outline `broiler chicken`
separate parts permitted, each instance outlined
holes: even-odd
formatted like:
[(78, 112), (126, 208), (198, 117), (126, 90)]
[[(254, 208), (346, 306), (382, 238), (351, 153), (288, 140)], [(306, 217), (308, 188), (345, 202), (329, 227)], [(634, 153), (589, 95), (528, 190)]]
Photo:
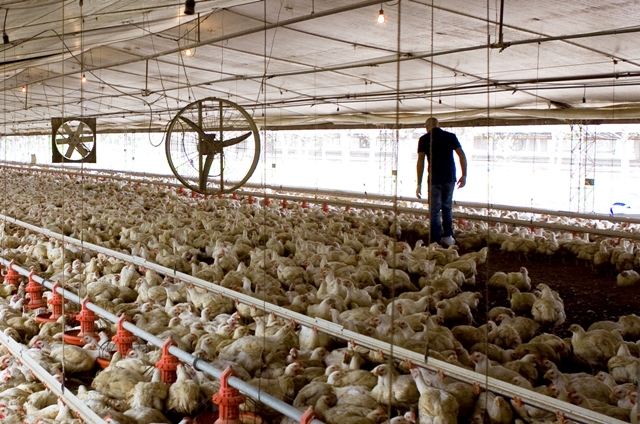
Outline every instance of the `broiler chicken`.
[(258, 337), (254, 336), (249, 336), (236, 340), (231, 344), (220, 349), (218, 359), (231, 361), (239, 364), (248, 372), (252, 374), (257, 370), (262, 367), (263, 361), (270, 362), (270, 359), (280, 351), (288, 352), (297, 342), (295, 335), (289, 326), (284, 326), (273, 336)]
[(126, 369), (115, 367), (109, 367), (98, 374), (93, 381), (91, 385), (92, 388), (106, 395), (116, 399), (126, 399), (133, 390), (136, 384), (142, 381), (148, 381), (148, 379), (137, 372)]
[(453, 299), (443, 299), (436, 303), (437, 316), (442, 318), (445, 323), (449, 325), (471, 325), (473, 321), (473, 317), (469, 305), (461, 301)]
[(50, 358), (57, 362), (62, 363), (64, 371), (71, 373), (79, 373), (92, 370), (95, 365), (95, 361), (98, 355), (98, 351), (93, 351), (81, 348), (77, 346), (65, 344), (60, 344), (52, 347), (50, 354)]
[(127, 402), (132, 408), (139, 407), (147, 407), (154, 408), (158, 410), (164, 410), (164, 403), (168, 394), (168, 387), (165, 383), (161, 381), (161, 370), (156, 367), (150, 382), (142, 381), (137, 383), (128, 395)]
[(372, 371), (374, 375), (378, 376), (378, 382), (371, 392), (371, 396), (379, 403), (396, 407), (402, 407), (406, 408), (415, 403), (418, 402), (420, 395), (413, 379), (410, 375), (400, 375), (386, 364), (376, 366)]
[(474, 423), (481, 424), (485, 424), (484, 416), (485, 410), (490, 424), (511, 424), (513, 421), (513, 411), (510, 405), (502, 396), (496, 395), (490, 392), (482, 392), (477, 400), (472, 421)]
[(626, 344), (620, 342), (616, 355), (609, 359), (607, 365), (609, 372), (614, 379), (619, 384), (627, 383), (638, 384), (638, 375), (640, 371), (640, 359), (631, 355)]
[(531, 311), (534, 304), (537, 299), (536, 295), (533, 293), (522, 293), (516, 286), (510, 285), (507, 288), (508, 298), (510, 302), (510, 308), (516, 313), (527, 313)]
[(379, 267), (380, 281), (386, 288), (399, 291), (419, 291), (417, 287), (412, 283), (408, 274), (402, 270), (390, 268), (387, 262), (383, 259), (378, 259)]
[(555, 327), (564, 323), (566, 316), (564, 308), (564, 304), (560, 298), (555, 295), (549, 287), (541, 283), (538, 287), (541, 292), (540, 297), (532, 304), (531, 313), (535, 321), (544, 326), (551, 327)]
[(520, 374), (502, 366), (498, 365), (492, 366), (486, 355), (476, 350), (471, 356), (471, 360), (475, 363), (475, 372), (492, 377), (509, 383), (515, 377), (519, 377)]
[(166, 404), (166, 409), (169, 411), (174, 411), (174, 413), (191, 415), (200, 403), (200, 389), (197, 383), (190, 377), (185, 368), (185, 365), (179, 364), (176, 371), (177, 373), (177, 380), (169, 388)]
[(457, 424), (458, 420), (459, 405), (455, 397), (444, 390), (430, 386), (425, 382), (419, 369), (411, 368), (411, 375), (414, 379), (420, 394), (418, 405), (420, 416), (428, 422), (440, 424)]
[(640, 274), (634, 270), (624, 270), (618, 274), (617, 279), (617, 285), (620, 287), (628, 287), (636, 285), (640, 280)]
[(568, 328), (573, 334), (571, 338), (571, 342), (575, 356), (578, 360), (587, 365), (593, 370), (606, 369), (609, 359), (616, 355), (616, 346), (622, 342), (622, 337), (616, 333), (610, 333), (603, 330), (593, 330), (589, 332), (585, 332), (583, 328), (577, 324), (573, 324)]

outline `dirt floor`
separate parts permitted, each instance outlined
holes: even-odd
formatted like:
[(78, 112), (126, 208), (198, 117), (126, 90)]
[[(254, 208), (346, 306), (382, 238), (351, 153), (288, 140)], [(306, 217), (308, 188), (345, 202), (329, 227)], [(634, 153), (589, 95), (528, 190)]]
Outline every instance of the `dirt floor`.
[(502, 252), (497, 246), (489, 249), (487, 262), (478, 268), (476, 290), (489, 297), (481, 300), (475, 319), (480, 323), (484, 322), (487, 303), (489, 309), (495, 306), (509, 306), (506, 291), (489, 287), (487, 292), (486, 281), (496, 272), (518, 272), (521, 266), (527, 267), (534, 288), (538, 283), (544, 283), (559, 293), (564, 302), (567, 318), (565, 323), (554, 332), (561, 337), (570, 337), (571, 333), (567, 329), (573, 322), (580, 325), (586, 330), (593, 322), (607, 320), (616, 321), (620, 316), (640, 312), (640, 285), (629, 287), (617, 287), (616, 282), (617, 273), (613, 267), (608, 271), (596, 272), (585, 262), (565, 256), (557, 255), (549, 259), (527, 259)]

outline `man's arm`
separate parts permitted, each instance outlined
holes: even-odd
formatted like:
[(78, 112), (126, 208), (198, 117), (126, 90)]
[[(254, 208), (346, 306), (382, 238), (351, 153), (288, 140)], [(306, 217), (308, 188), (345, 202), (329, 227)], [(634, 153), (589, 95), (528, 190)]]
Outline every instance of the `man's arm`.
[(458, 156), (460, 161), (461, 169), (462, 174), (458, 181), (458, 188), (462, 188), (466, 185), (467, 167), (467, 162), (465, 154), (461, 147), (454, 149)]
[(417, 183), (416, 196), (419, 200), (421, 197), (421, 185), (423, 177), (424, 170), (425, 154), (424, 152), (419, 152), (418, 154), (417, 165)]

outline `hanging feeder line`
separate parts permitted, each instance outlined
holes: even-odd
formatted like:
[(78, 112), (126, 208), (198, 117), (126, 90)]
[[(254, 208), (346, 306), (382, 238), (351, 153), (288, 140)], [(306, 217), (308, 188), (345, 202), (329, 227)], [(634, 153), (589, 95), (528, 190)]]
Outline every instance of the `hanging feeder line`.
[[(223, 371), (218, 369), (186, 352), (174, 346), (168, 346), (167, 342), (137, 327), (127, 321), (118, 324), (126, 330), (136, 336), (172, 355), (181, 361), (220, 380)], [(229, 386), (233, 387), (257, 401), (278, 411), (284, 415), (297, 421), (301, 421), (304, 412), (297, 409), (261, 391), (236, 377), (229, 377)], [(73, 302), (79, 304), (83, 301), (77, 295), (60, 287), (58, 283), (54, 283), (33, 274), (34, 281), (52, 290), (56, 287), (56, 293)], [(117, 324), (120, 318), (90, 302), (86, 302), (86, 307), (100, 316)], [(14, 264), (9, 267), (21, 275), (28, 276), (31, 272)], [(0, 263), (8, 267), (11, 262), (4, 258), (0, 257)], [(101, 247), (85, 243), (86, 247), (93, 250), (94, 247), (103, 250)], [(170, 276), (174, 272), (163, 267), (163, 272)], [(325, 424), (319, 420), (313, 420), (310, 424)], [(77, 240), (65, 237), (65, 241), (72, 243)], [(146, 265), (149, 269), (155, 268), (151, 262)], [(99, 422), (103, 422), (100, 418)]]
[(38, 380), (45, 384), (45, 386), (59, 397), (74, 411), (79, 415), (84, 422), (94, 424), (103, 424), (104, 420), (88, 407), (69, 390), (67, 389), (30, 356), (26, 353), (27, 347), (17, 342), (0, 331), (0, 342), (14, 357), (19, 358), (22, 363), (28, 366)]
[[(487, 380), (484, 375), (432, 358), (426, 362), (423, 354), (402, 348), (346, 329), (341, 325), (318, 318), (312, 318), (276, 305), (271, 304), (236, 291), (195, 278), (190, 275), (167, 268), (141, 258), (127, 255), (85, 242), (84, 246), (89, 249), (163, 274), (222, 295), (267, 312), (272, 312), (280, 317), (294, 320), (299, 324), (311, 328), (315, 327), (325, 333), (343, 340), (352, 340), (362, 347), (382, 352), (399, 360), (409, 360), (415, 365), (435, 371), (442, 371), (448, 376), (471, 384), (477, 383), (486, 389), (511, 398), (517, 397), (529, 405), (553, 412), (562, 411), (567, 418), (590, 424), (623, 424), (620, 420), (512, 385), (491, 377)], [(232, 387), (300, 422), (302, 412), (268, 395), (239, 379), (232, 377), (229, 382)], [(168, 352), (184, 362), (220, 380), (222, 371), (171, 345)], [(130, 322), (124, 322), (122, 326), (135, 335), (158, 347), (162, 347), (164, 341), (140, 329)], [(8, 221), (56, 239), (63, 238), (59, 234), (7, 217)], [(87, 308), (113, 322), (117, 322), (118, 317), (91, 303), (87, 303)], [(71, 292), (60, 289), (65, 297), (76, 303), (80, 303), (80, 298)], [(49, 288), (53, 287), (52, 283), (34, 275), (33, 280)], [(29, 271), (13, 264), (12, 268), (22, 275), (28, 275)], [(80, 245), (80, 240), (64, 236), (66, 243)], [(0, 257), (0, 264), (9, 265), (9, 260)], [(313, 424), (320, 424), (320, 421), (314, 420)]]
[[(392, 203), (395, 199), (385, 196), (335, 190), (315, 190), (277, 185), (279, 186), (265, 186), (266, 189), (274, 191), (274, 193), (269, 195), (275, 199), (285, 199), (293, 201), (300, 199), (305, 202), (318, 203), (325, 203), (338, 206), (351, 206), (359, 208), (374, 208), (388, 210), (393, 210)], [(603, 214), (594, 214), (521, 207), (497, 204), (454, 201), (452, 205), (485, 210), (493, 210), (578, 218), (606, 221), (613, 223), (640, 224), (640, 218), (614, 216)], [(146, 179), (135, 179), (118, 176), (124, 172), (94, 169), (91, 174), (84, 173), (84, 177), (107, 178), (119, 181), (140, 183), (185, 189), (182, 184), (169, 182), (169, 180), (175, 180), (172, 176), (156, 174), (130, 172), (126, 174), (139, 176)], [(42, 169), (34, 168), (34, 165), (19, 163), (15, 165), (0, 165), (2, 167), (23, 171), (27, 165), (30, 171), (80, 176), (81, 173), (68, 170), (60, 170), (60, 167), (49, 165), (36, 165)], [(399, 207), (398, 211), (403, 213), (428, 215), (428, 209)], [(364, 199), (374, 201), (386, 202), (390, 205), (368, 204), (360, 201), (348, 203), (336, 198), (354, 198), (360, 200)], [(428, 208), (428, 201), (423, 199), (397, 197), (397, 202), (409, 202), (423, 205)], [(240, 189), (236, 194), (260, 197), (265, 197), (264, 193)], [(582, 232), (605, 235), (586, 227), (574, 228), (570, 232)], [(298, 193), (313, 195), (314, 198), (302, 197), (285, 194), (276, 194), (275, 192)], [(262, 186), (250, 183), (246, 183), (243, 187), (261, 189)], [(486, 215), (469, 215), (475, 220), (485, 220)], [(467, 217), (455, 211), (453, 217)], [(153, 181), (148, 178), (160, 179), (162, 181)], [(325, 199), (318, 196), (326, 196), (331, 198)], [(490, 222), (503, 222), (495, 219)], [(625, 237), (619, 235), (613, 237)]]

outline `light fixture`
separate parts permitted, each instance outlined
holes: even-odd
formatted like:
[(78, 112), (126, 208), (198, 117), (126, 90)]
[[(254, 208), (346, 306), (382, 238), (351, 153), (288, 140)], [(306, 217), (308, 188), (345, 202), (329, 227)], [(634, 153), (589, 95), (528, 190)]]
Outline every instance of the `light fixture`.
[(184, 51), (184, 55), (188, 57), (191, 57), (195, 55), (195, 54), (194, 50), (190, 48), (186, 48)]
[(81, 82), (83, 83), (87, 82), (87, 78), (86, 75), (83, 74), (81, 78)]
[(377, 18), (377, 22), (380, 24), (381, 24), (385, 23), (386, 19), (386, 17), (383, 9), (381, 4), (381, 10), (380, 8), (379, 14)]
[(187, 15), (191, 15), (195, 14), (195, 0), (185, 0), (184, 14)]
[(21, 92), (26, 93), (27, 89), (27, 88), (26, 86), (22, 86), (21, 88)]

